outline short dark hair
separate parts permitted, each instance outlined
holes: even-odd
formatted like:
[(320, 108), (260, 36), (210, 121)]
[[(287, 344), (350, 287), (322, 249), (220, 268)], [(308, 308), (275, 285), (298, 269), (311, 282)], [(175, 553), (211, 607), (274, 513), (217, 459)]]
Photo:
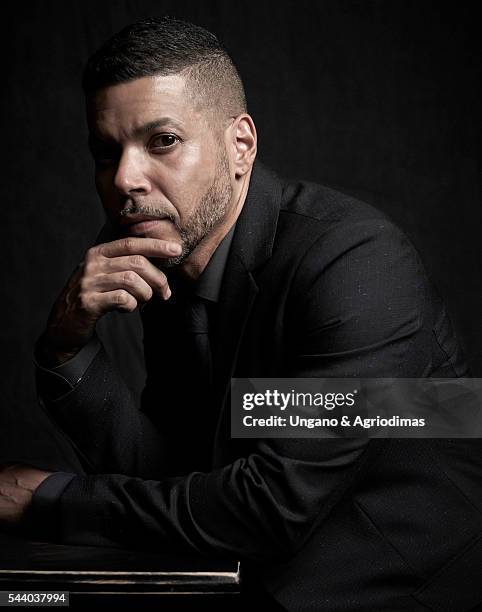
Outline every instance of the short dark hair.
[(109, 39), (88, 59), (82, 78), (82, 86), (86, 96), (104, 87), (127, 82), (147, 76), (183, 74), (195, 100), (213, 110), (220, 111), (226, 117), (233, 117), (247, 111), (247, 107), (243, 83), (235, 66), (228, 53), (214, 34), (197, 25), (170, 17), (146, 18), (124, 28)]

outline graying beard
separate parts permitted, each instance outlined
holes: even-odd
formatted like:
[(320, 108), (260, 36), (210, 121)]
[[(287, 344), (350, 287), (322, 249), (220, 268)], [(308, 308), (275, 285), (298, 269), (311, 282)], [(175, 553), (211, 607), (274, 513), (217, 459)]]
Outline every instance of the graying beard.
[(159, 209), (149, 206), (145, 206), (131, 205), (121, 211), (119, 216), (126, 216), (130, 214), (142, 214), (151, 216), (159, 218), (166, 218), (175, 223), (175, 220), (173, 215), (169, 213), (160, 213)]
[(197, 210), (195, 216), (185, 228), (178, 228), (180, 233), (182, 244), (182, 252), (179, 256), (163, 260), (160, 267), (171, 268), (180, 264), (214, 228), (222, 219), (226, 211), (226, 206), (230, 196), (230, 189), (224, 189), (220, 188), (219, 184), (214, 184), (201, 200), (200, 206)]
[(175, 226), (180, 233), (182, 245), (182, 253), (178, 256), (160, 260), (157, 266), (163, 268), (171, 268), (180, 264), (212, 230), (220, 221), (226, 212), (226, 208), (232, 194), (232, 190), (228, 178), (229, 165), (225, 154), (221, 159), (218, 166), (218, 177), (201, 199), (199, 207), (190, 221), (184, 228), (177, 223), (172, 214), (161, 212), (155, 207), (130, 205), (119, 213), (122, 217), (131, 214), (143, 214), (161, 218), (168, 218)]

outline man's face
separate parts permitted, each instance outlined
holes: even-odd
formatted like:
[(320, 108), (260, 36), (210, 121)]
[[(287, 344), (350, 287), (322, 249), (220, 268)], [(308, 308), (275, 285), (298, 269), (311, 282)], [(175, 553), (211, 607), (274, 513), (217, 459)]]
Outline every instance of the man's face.
[(87, 100), (90, 147), (96, 162), (96, 187), (108, 216), (121, 235), (144, 236), (180, 242), (183, 248), (182, 256), (162, 262), (167, 266), (176, 264), (183, 260), (224, 217), (230, 206), (233, 192), (222, 128), (216, 130), (206, 111), (196, 106), (185, 88), (185, 79), (179, 75), (140, 78), (131, 82), (107, 87), (97, 92)]

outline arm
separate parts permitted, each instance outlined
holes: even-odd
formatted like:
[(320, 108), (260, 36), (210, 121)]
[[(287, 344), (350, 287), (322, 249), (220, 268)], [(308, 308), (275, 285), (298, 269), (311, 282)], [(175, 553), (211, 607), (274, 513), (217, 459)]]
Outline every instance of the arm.
[(296, 281), (297, 291), (286, 310), (287, 327), (290, 331), (291, 359), (289, 369), (300, 377), (425, 377), (430, 369), (432, 326), (432, 300), (430, 287), (418, 255), (404, 234), (387, 220), (375, 219), (355, 223), (347, 227), (340, 227), (329, 234), (321, 236), (308, 252), (299, 268)]
[(136, 407), (130, 392), (116, 368), (107, 355), (103, 347), (101, 347), (78, 383), (72, 390), (55, 399), (44, 397), (41, 401), (41, 405), (69, 439), (88, 473), (119, 473), (147, 478), (161, 477), (164, 473), (167, 463), (165, 455), (166, 443), (162, 434), (145, 414)]
[(46, 384), (49, 375), (51, 380), (66, 367), (81, 357), (92, 345), (97, 320), (113, 309), (130, 312), (140, 303), (145, 303), (156, 293), (164, 299), (169, 297), (170, 292), (165, 275), (148, 260), (149, 256), (167, 256), (172, 253), (165, 241), (143, 238), (131, 238), (96, 245), (88, 250), (84, 261), (75, 272), (54, 305), (46, 329), (37, 347), (36, 356), (41, 368), (37, 368), (38, 390), (42, 406), (70, 439), (87, 472), (118, 472), (146, 477), (161, 476), (161, 467), (164, 463), (163, 450), (165, 446), (162, 437), (147, 416), (137, 410), (128, 388), (102, 348), (92, 353), (87, 361), (80, 359), (88, 368), (81, 372), (80, 381), (72, 385), (57, 375), (58, 380), (63, 382), (63, 392), (50, 394), (45, 390), (59, 385)]
[[(77, 476), (68, 484), (60, 498), (61, 542), (71, 544), (143, 547), (177, 551), (198, 551), (254, 560), (288, 558), (303, 546), (313, 529), (324, 519), (378, 451), (378, 441), (350, 440), (267, 439), (255, 441), (252, 453), (214, 471), (161, 480), (143, 480), (122, 475)], [(426, 313), (425, 278), (416, 254), (401, 234), (388, 225), (380, 228), (373, 222), (365, 227), (350, 228), (343, 237), (335, 233), (314, 244), (302, 262), (292, 286), (293, 301), (285, 315), (292, 332), (292, 360), (287, 372), (288, 376), (422, 376), (427, 360), (424, 324)]]

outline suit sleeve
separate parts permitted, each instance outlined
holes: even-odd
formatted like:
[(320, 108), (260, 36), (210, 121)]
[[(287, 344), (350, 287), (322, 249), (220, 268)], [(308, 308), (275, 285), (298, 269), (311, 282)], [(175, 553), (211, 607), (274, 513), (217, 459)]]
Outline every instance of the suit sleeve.
[(41, 404), (49, 416), (69, 439), (87, 473), (119, 473), (147, 478), (159, 478), (166, 474), (166, 441), (149, 417), (137, 408), (130, 392), (118, 371), (107, 355), (105, 349), (101, 346), (78, 384), (71, 390), (56, 398), (41, 398)]
[[(252, 452), (228, 465), (208, 473), (197, 472), (174, 478), (147, 480), (117, 474), (76, 477), (66, 487), (60, 499), (61, 541), (70, 544), (153, 548), (158, 551), (193, 552), (231, 556), (252, 561), (278, 560), (291, 557), (305, 544), (314, 528), (325, 520), (336, 504), (379, 452), (380, 440), (262, 439), (253, 441)], [(311, 376), (328, 377), (423, 376), (428, 358), (425, 334), (425, 278), (417, 255), (403, 235), (389, 224), (372, 221), (335, 231), (319, 239), (307, 250), (291, 282), (290, 300), (286, 307), (285, 320), (291, 348), (285, 375), (296, 377)]]
[[(71, 443), (86, 473), (119, 473), (146, 478), (158, 478), (167, 473), (167, 453), (166, 440), (147, 415), (139, 410), (129, 389), (101, 343), (96, 340), (69, 363), (67, 378), (65, 365), (53, 370), (46, 370), (37, 363), (36, 382), (40, 405)], [(118, 238), (115, 228), (107, 221), (98, 234), (94, 244), (108, 242)], [(42, 506), (47, 506), (51, 497), (57, 499), (61, 486), (55, 489), (52, 483), (52, 494)], [(71, 364), (78, 360), (73, 371)], [(75, 380), (70, 379), (73, 372)], [(61, 482), (55, 479), (51, 482)]]

